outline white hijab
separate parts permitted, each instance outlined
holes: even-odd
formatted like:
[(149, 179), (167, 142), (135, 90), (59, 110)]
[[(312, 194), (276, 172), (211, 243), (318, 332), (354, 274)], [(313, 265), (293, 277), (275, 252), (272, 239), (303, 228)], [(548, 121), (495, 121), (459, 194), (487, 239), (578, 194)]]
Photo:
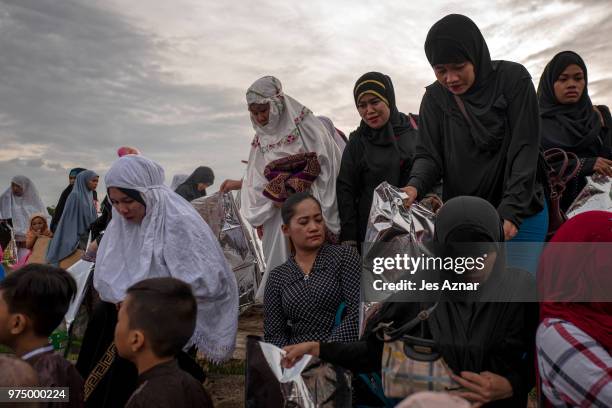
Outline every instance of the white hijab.
[(49, 221), (48, 211), (43, 203), (35, 186), (30, 179), (21, 175), (17, 175), (10, 182), (22, 187), (23, 192), (22, 196), (18, 196), (14, 195), (10, 186), (0, 197), (0, 219), (12, 219), (12, 223), (15, 235), (20, 238), (24, 237), (29, 228), (29, 221), (31, 216), (36, 213), (41, 213), (46, 216), (47, 224)]
[(343, 152), (346, 146), (346, 140), (341, 136), (339, 132), (335, 127), (331, 119), (325, 116), (317, 116), (318, 118), (323, 124), (331, 135), (333, 135), (334, 142), (337, 144), (341, 152)]
[(334, 233), (339, 233), (340, 227), (336, 198), (336, 179), (340, 167), (341, 153), (333, 138), (320, 120), (316, 118), (310, 110), (291, 97), (283, 93), (280, 81), (273, 76), (266, 76), (256, 81), (248, 90), (246, 96), (247, 104), (270, 104), (269, 122), (264, 126), (259, 125), (251, 113), (251, 120), (256, 134), (252, 144), (246, 175), (241, 192), (241, 210), (249, 222), (254, 226), (260, 226), (274, 216), (276, 209), (271, 201), (262, 194), (268, 181), (263, 174), (266, 165), (275, 160), (303, 152), (316, 152), (321, 168), (321, 172), (311, 187), (311, 193), (320, 202), (327, 227)]
[(140, 224), (129, 222), (113, 208), (112, 220), (106, 230), (98, 251), (93, 283), (104, 301), (116, 303), (123, 300), (128, 287), (147, 278), (172, 276), (190, 284), (198, 304), (197, 326), (189, 345), (194, 344), (212, 361), (218, 362), (230, 359), (235, 346), (239, 303), (236, 279), (225, 258), (218, 242), (208, 226), (190, 204), (163, 184), (164, 180), (164, 170), (160, 165), (143, 156), (127, 155), (117, 160), (105, 176), (105, 186), (131, 189), (140, 192), (146, 205), (146, 214)]

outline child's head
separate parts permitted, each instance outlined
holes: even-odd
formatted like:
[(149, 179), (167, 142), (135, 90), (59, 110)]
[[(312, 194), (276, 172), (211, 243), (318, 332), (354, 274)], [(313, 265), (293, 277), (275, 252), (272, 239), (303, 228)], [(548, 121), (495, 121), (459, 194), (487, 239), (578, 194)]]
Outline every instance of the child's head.
[(33, 215), (31, 218), (30, 225), (30, 229), (36, 232), (42, 233), (42, 232), (46, 231), (47, 227), (47, 222), (45, 218), (41, 215)]
[(127, 291), (127, 295), (119, 311), (117, 324), (115, 330), (115, 343), (120, 356), (132, 360), (140, 353), (148, 349), (158, 358), (172, 357), (179, 353), (191, 337), (194, 331), (197, 312), (197, 305), (190, 286), (182, 281), (172, 278), (154, 278), (144, 280), (130, 287)]
[(50, 336), (52, 332), (62, 321), (76, 292), (76, 282), (69, 273), (60, 268), (39, 264), (30, 264), (9, 275), (0, 282), (0, 344), (4, 344), (14, 347), (21, 337), (25, 335), (44, 338)]

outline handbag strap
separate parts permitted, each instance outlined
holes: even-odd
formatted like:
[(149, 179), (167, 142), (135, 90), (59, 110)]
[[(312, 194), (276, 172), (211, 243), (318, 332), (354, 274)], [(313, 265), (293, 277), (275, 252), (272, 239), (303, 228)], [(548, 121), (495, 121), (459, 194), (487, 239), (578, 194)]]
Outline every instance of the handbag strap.
[[(552, 148), (544, 151), (544, 157), (549, 169), (549, 176), (557, 175), (555, 183), (564, 185), (570, 180), (576, 176), (580, 168), (579, 159), (576, 154), (564, 150), (559, 148)], [(550, 164), (558, 161), (561, 161), (561, 166), (558, 171)], [(571, 171), (567, 171), (572, 161), (576, 164)]]
[(464, 117), (467, 121), (470, 126), (471, 128), (472, 126), (472, 122), (469, 116), (465, 107), (465, 105), (461, 98), (457, 95), (453, 94), (454, 99), (459, 108), (459, 109)]
[[(380, 324), (374, 329), (377, 333), (377, 337), (381, 340), (385, 342), (391, 342), (396, 340), (400, 338), (404, 334), (411, 331), (415, 327), (419, 324), (427, 320), (431, 315), (438, 305), (438, 301), (430, 307), (426, 309), (421, 310), (417, 315), (417, 316), (398, 328), (394, 330), (390, 324)], [(388, 337), (385, 340), (384, 336)], [(381, 336), (381, 331), (383, 332)]]

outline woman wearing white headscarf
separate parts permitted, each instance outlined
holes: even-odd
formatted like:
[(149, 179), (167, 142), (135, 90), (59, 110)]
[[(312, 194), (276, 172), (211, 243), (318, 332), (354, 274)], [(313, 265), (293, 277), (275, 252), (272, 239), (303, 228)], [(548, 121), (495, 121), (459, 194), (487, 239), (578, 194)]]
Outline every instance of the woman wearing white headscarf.
[[(142, 156), (129, 155), (117, 160), (106, 175), (105, 180), (113, 206), (113, 215), (98, 249), (94, 284), (104, 301), (116, 303), (122, 301), (129, 286), (144, 279), (169, 276), (185, 281), (191, 285), (198, 303), (198, 317), (195, 333), (192, 342), (213, 361), (223, 361), (230, 357), (233, 352), (237, 327), (238, 305), (238, 292), (235, 277), (226, 260), (217, 240), (208, 226), (191, 205), (164, 185), (164, 171), (160, 165)], [(121, 205), (113, 197), (113, 189), (138, 191), (145, 205), (145, 214), (140, 222), (117, 209)]]
[[(282, 221), (279, 207), (292, 191), (307, 190), (320, 202), (324, 219), (329, 231), (334, 234), (339, 234), (340, 228), (335, 190), (336, 178), (340, 167), (341, 153), (333, 138), (320, 120), (316, 118), (310, 110), (283, 92), (281, 82), (276, 78), (269, 75), (256, 81), (247, 91), (246, 97), (251, 119), (255, 134), (241, 191), (241, 209), (247, 220), (263, 234), (262, 241), (266, 265), (264, 277), (257, 294), (257, 298), (263, 298), (265, 282), (270, 271), (287, 260), (289, 256), (289, 248), (281, 230)], [(305, 164), (298, 173), (288, 174), (287, 168), (296, 169), (295, 163), (301, 160)]]
[(46, 215), (46, 221), (49, 222), (48, 211), (43, 203), (35, 186), (30, 179), (21, 175), (17, 175), (11, 181), (11, 185), (0, 197), (0, 219), (5, 220), (10, 220), (14, 233), (18, 248), (18, 258), (20, 259), (29, 252), (25, 246), (26, 234), (29, 228), (30, 217), (36, 213), (41, 213)]
[[(93, 284), (105, 304), (113, 306), (99, 313), (100, 321), (94, 322), (96, 311), (85, 335), (77, 368), (86, 379), (85, 388), (86, 399), (108, 401), (111, 397), (114, 401), (109, 406), (124, 406), (119, 394), (130, 396), (129, 384), (135, 386), (136, 375), (129, 375), (110, 345), (116, 317), (115, 305), (124, 299), (128, 287), (144, 279), (158, 277), (173, 277), (190, 284), (197, 302), (198, 313), (195, 331), (187, 346), (195, 345), (210, 361), (219, 362), (229, 359), (234, 351), (238, 316), (238, 290), (236, 280), (213, 233), (193, 207), (164, 184), (164, 170), (160, 165), (143, 156), (127, 155), (117, 160), (105, 176), (108, 195), (113, 205), (112, 217), (97, 252)], [(113, 368), (103, 364), (109, 359), (119, 361)], [(93, 359), (89, 354), (98, 354)], [(109, 375), (105, 375), (108, 370), (113, 372)]]

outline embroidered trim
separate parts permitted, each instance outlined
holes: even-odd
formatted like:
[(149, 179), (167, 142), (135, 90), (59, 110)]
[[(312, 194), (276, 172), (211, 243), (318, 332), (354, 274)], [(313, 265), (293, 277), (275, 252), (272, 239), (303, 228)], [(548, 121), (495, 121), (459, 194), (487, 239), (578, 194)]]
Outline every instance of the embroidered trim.
[(85, 382), (84, 387), (84, 401), (87, 401), (90, 396), (99, 384), (106, 374), (115, 359), (116, 353), (116, 348), (114, 342), (110, 344), (110, 345), (102, 357), (88, 376)]
[(303, 107), (299, 115), (294, 119), (294, 123), (296, 126), (291, 132), (291, 133), (284, 137), (280, 140), (275, 143), (270, 144), (265, 146), (262, 146), (259, 139), (259, 136), (256, 135), (251, 143), (252, 148), (259, 148), (263, 154), (282, 146), (290, 144), (294, 142), (298, 139), (300, 132), (298, 126), (304, 119), (308, 115), (312, 113), (307, 107)]

